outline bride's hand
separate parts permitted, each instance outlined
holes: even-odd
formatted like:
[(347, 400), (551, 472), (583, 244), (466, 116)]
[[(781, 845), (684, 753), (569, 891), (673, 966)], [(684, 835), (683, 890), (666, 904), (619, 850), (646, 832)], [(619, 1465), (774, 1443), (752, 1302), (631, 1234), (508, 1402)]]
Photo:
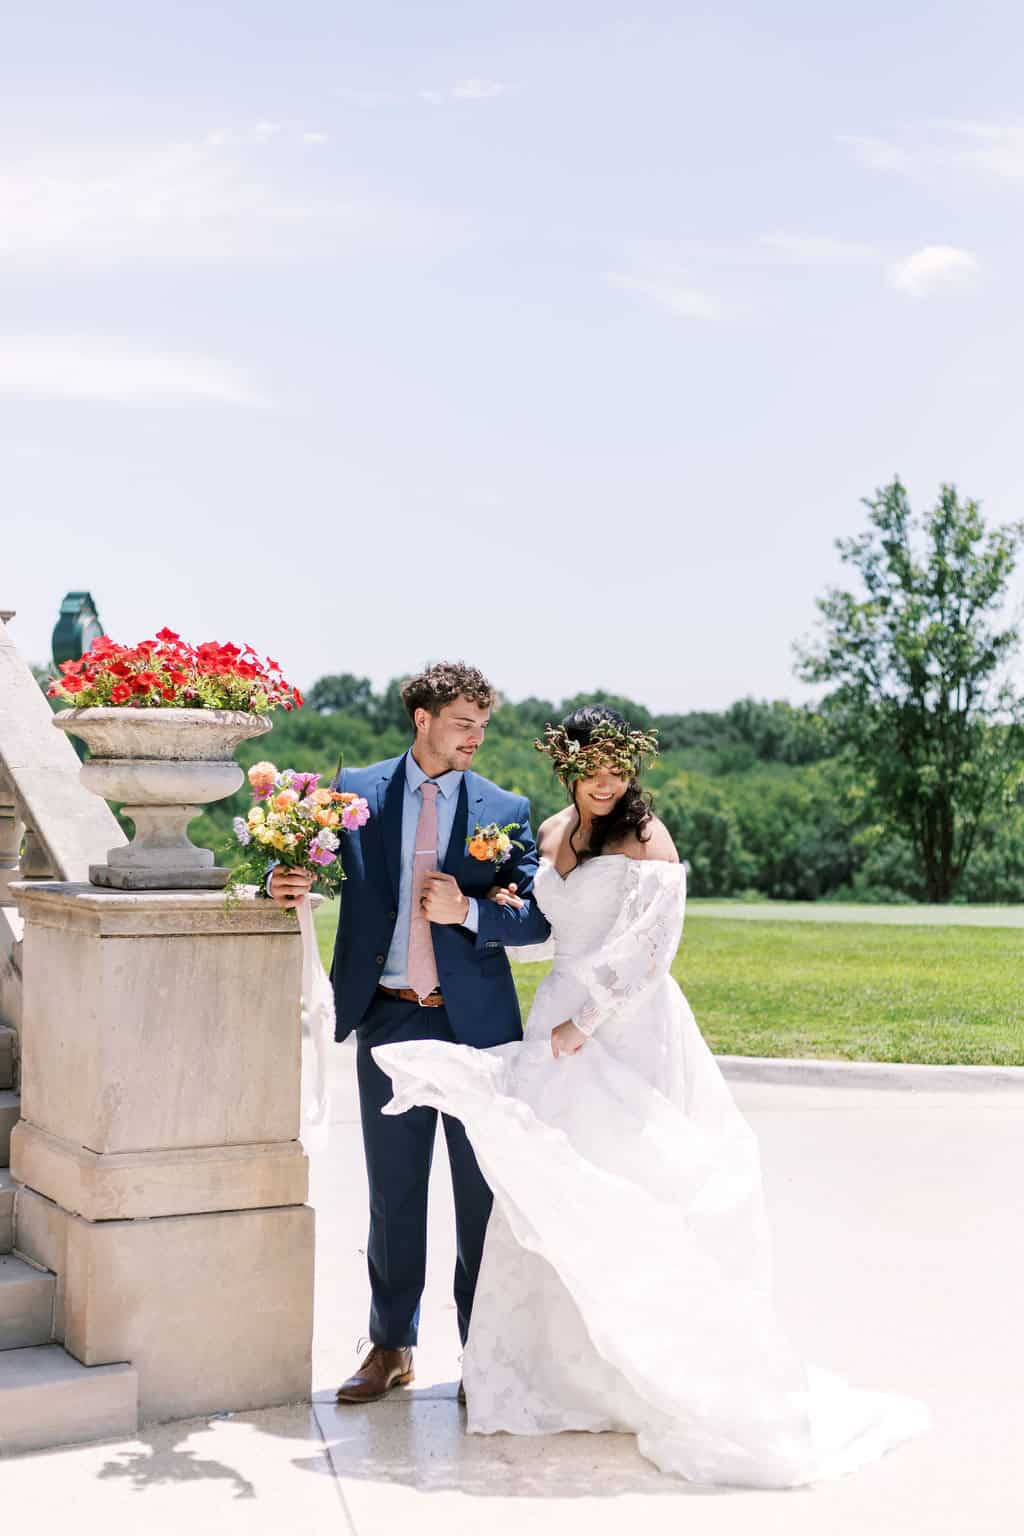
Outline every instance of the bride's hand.
[(553, 1055), (557, 1058), (563, 1055), (572, 1055), (578, 1053), (587, 1042), (588, 1036), (575, 1025), (571, 1020), (567, 1020), (553, 1029), (551, 1035), (551, 1043)]
[(486, 892), (486, 898), (493, 901), (500, 906), (513, 908), (519, 910), (525, 906), (525, 902), (517, 894), (517, 887), (514, 883), (506, 887), (494, 885)]

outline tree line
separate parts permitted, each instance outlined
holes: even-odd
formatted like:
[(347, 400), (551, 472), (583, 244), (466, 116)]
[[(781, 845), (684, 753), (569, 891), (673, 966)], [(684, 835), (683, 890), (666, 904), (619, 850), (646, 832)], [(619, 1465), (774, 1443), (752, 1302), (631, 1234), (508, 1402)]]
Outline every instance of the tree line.
[[(795, 647), (798, 676), (825, 689), (816, 706), (744, 698), (721, 711), (655, 714), (640, 702), (596, 690), (558, 701), (534, 697), (500, 704), (477, 760), (481, 773), (530, 798), (536, 823), (564, 804), (563, 792), (532, 743), (545, 727), (585, 701), (607, 701), (637, 727), (658, 729), (662, 751), (645, 779), (656, 807), (690, 868), (693, 895), (798, 900), (1017, 902), (1024, 899), (1024, 826), (1019, 807), (1024, 776), (1024, 706), (1008, 670), (1019, 645), (1018, 625), (1003, 618), (1009, 585), (1024, 538), (1024, 523), (988, 530), (977, 503), (944, 484), (934, 508), (916, 515), (898, 477), (866, 501), (867, 528), (837, 545), (853, 585), (829, 589), (818, 602), (819, 629)], [(239, 748), (243, 765), (269, 754), (279, 765), (333, 772), (340, 756), (356, 765), (399, 754), (410, 740), (397, 677), (378, 693), (367, 678), (339, 672), (313, 682), (303, 711), (276, 720), (273, 737)], [(197, 830), (224, 848), (241, 795), (211, 810)]]
[[(533, 743), (546, 726), (585, 702), (605, 701), (637, 727), (658, 730), (662, 750), (645, 777), (656, 807), (691, 869), (691, 892), (700, 896), (798, 900), (1018, 902), (1024, 900), (1024, 703), (1011, 671), (1020, 643), (1019, 623), (1005, 616), (1010, 584), (1024, 541), (1024, 522), (988, 529), (977, 503), (944, 484), (934, 507), (918, 515), (897, 477), (866, 501), (867, 528), (836, 543), (853, 585), (832, 587), (818, 600), (819, 628), (794, 646), (797, 675), (825, 690), (815, 706), (743, 698), (724, 710), (655, 714), (638, 701), (596, 690), (560, 700), (531, 697), (499, 705), (477, 760), (480, 772), (531, 799), (535, 825), (564, 804), (563, 793)], [(367, 678), (341, 672), (318, 678), (306, 692), (306, 707), (291, 715), (276, 713), (273, 736), (238, 748), (243, 768), (268, 755), (279, 765), (333, 774), (341, 757), (354, 766), (400, 754), (411, 740), (397, 677), (378, 692)], [(245, 790), (204, 812), (192, 834), (230, 860), (232, 818), (248, 806)]]

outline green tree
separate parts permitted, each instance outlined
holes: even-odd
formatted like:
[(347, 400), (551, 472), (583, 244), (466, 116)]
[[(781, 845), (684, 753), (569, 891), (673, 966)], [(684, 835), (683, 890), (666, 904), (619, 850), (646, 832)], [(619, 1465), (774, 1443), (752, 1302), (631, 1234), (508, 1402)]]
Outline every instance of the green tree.
[(836, 541), (842, 560), (860, 576), (861, 593), (832, 587), (818, 602), (823, 633), (797, 648), (799, 674), (807, 681), (831, 686), (824, 705), (837, 736), (873, 796), (880, 815), (910, 842), (918, 860), (928, 901), (949, 901), (963, 878), (986, 811), (1010, 793), (1019, 778), (1024, 736), (1022, 702), (1006, 679), (1005, 665), (1020, 644), (1017, 625), (998, 622), (1024, 535), (1024, 523), (987, 530), (977, 502), (960, 500), (953, 485), (942, 486), (937, 504), (923, 516), (914, 514), (898, 477), (867, 501), (870, 528), (858, 537)]
[(374, 698), (371, 679), (350, 674), (338, 674), (321, 677), (311, 686), (304, 703), (308, 709), (321, 714), (348, 712), (363, 718), (369, 718), (373, 710)]
[(404, 678), (393, 678), (388, 684), (383, 694), (374, 697), (372, 709), (372, 716), (375, 727), (381, 733), (398, 730), (404, 732), (411, 737), (411, 726), (401, 695)]
[(755, 863), (744, 846), (735, 811), (726, 794), (717, 786), (689, 775), (678, 775), (657, 798), (656, 808), (684, 859), (690, 864), (690, 893), (701, 896), (726, 896), (740, 893), (752, 884)]

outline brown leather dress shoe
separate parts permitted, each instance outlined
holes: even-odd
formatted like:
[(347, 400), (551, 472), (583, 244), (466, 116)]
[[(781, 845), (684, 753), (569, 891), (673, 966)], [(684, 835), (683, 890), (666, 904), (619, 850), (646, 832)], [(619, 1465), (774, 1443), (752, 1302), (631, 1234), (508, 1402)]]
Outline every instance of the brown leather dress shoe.
[(389, 1349), (374, 1345), (355, 1373), (338, 1388), (337, 1399), (339, 1403), (359, 1404), (372, 1402), (384, 1397), (393, 1387), (409, 1385), (414, 1379), (411, 1348)]

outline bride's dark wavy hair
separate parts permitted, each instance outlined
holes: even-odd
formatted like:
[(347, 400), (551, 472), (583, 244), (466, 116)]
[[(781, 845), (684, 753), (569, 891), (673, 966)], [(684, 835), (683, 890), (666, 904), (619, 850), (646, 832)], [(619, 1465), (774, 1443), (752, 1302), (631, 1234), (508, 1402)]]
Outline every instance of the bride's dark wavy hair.
[[(641, 842), (648, 842), (653, 815), (651, 797), (641, 789), (638, 779), (634, 776), (623, 795), (607, 815), (593, 818), (590, 847), (585, 850), (577, 850), (574, 839), (581, 823), (574, 782), (569, 791), (577, 816), (577, 826), (569, 838), (578, 865), (588, 859), (599, 856), (609, 840), (616, 841), (633, 831)], [(623, 731), (632, 728), (619, 712), (603, 704), (592, 704), (580, 707), (565, 717), (561, 723), (569, 738), (587, 747), (597, 726), (608, 723)]]

